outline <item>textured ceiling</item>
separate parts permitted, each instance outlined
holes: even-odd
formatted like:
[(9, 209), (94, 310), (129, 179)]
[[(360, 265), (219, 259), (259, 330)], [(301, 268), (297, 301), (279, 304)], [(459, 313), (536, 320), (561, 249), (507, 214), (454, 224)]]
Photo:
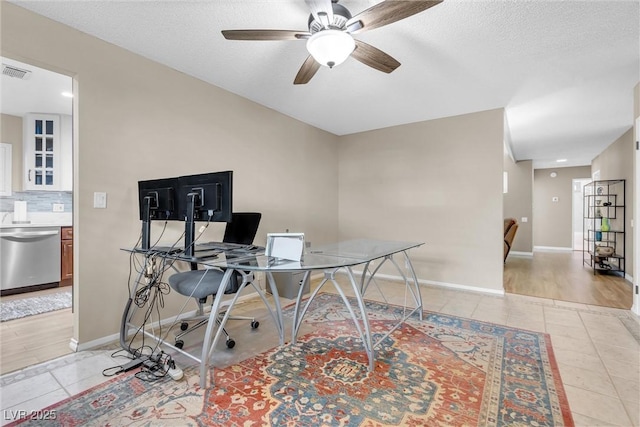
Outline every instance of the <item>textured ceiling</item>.
[[(292, 82), (307, 54), (304, 41), (227, 41), (220, 35), (222, 29), (276, 29), (305, 30), (309, 12), (304, 0), (133, 1), (11, 1), (16, 4), (249, 99), (317, 127), (339, 135), (497, 108), (506, 108), (512, 151), (516, 160), (534, 160), (534, 167), (554, 167), (558, 158), (569, 159), (563, 166), (585, 165), (633, 125), (633, 88), (640, 79), (640, 1), (463, 1), (447, 0), (431, 9), (391, 25), (365, 32), (355, 37), (390, 54), (403, 64), (391, 74), (384, 74), (351, 59), (333, 69), (321, 68), (309, 84), (293, 86)], [(374, 0), (340, 0), (354, 15), (378, 2)]]

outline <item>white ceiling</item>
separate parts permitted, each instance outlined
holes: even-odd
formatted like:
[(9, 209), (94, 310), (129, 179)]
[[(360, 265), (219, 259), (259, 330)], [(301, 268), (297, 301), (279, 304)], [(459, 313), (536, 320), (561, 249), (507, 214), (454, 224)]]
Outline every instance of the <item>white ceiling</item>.
[(16, 116), (22, 116), (27, 113), (43, 113), (72, 114), (72, 102), (71, 98), (63, 96), (63, 92), (72, 93), (72, 78), (37, 67), (6, 58), (0, 57), (2, 64), (18, 68), (29, 72), (24, 79), (2, 75), (0, 82), (0, 112)]
[[(640, 79), (640, 4), (639, 0), (523, 1), (450, 0), (400, 22), (359, 34), (356, 38), (376, 46), (403, 64), (391, 74), (380, 73), (351, 58), (332, 70), (322, 67), (308, 85), (292, 85), (293, 79), (307, 55), (304, 41), (226, 41), (219, 31), (226, 29), (272, 29), (307, 30), (308, 9), (303, 0), (131, 1), (32, 1), (10, 0), (16, 4), (249, 99), (307, 123), (338, 135), (497, 108), (506, 108), (513, 154), (517, 160), (534, 160), (534, 168), (585, 165), (633, 125), (633, 88)], [(378, 0), (340, 0), (354, 15), (376, 4)], [(557, 164), (557, 158), (568, 158), (567, 163)]]

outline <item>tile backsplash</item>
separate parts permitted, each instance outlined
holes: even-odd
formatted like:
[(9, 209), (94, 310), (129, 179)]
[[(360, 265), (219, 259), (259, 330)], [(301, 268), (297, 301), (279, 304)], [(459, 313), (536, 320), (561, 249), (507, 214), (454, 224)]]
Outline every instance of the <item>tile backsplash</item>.
[(14, 201), (27, 201), (27, 212), (53, 212), (53, 204), (64, 204), (64, 213), (69, 213), (73, 211), (73, 193), (62, 191), (27, 191), (25, 192), (15, 192), (10, 196), (4, 196), (0, 197), (0, 212), (13, 212), (14, 208)]

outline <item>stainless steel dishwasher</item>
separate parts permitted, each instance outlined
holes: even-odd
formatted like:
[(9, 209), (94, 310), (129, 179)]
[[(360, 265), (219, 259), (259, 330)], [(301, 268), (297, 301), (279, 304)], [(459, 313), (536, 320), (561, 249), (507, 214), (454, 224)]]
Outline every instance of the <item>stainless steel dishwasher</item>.
[(0, 287), (2, 291), (24, 287), (51, 283), (60, 281), (61, 261), (60, 256), (61, 244), (59, 227), (17, 227), (0, 229)]

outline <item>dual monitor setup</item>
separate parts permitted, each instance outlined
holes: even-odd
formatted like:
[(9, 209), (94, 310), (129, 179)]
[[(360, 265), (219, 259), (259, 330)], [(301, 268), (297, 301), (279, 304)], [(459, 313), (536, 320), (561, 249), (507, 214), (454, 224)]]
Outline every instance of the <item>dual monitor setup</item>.
[(184, 249), (187, 256), (193, 256), (195, 232), (195, 222), (201, 221), (208, 222), (231, 222), (232, 216), (232, 171), (226, 171), (169, 178), (138, 181), (140, 216), (142, 223), (142, 235), (141, 250), (150, 250), (150, 230), (152, 221), (185, 221), (185, 228)]

